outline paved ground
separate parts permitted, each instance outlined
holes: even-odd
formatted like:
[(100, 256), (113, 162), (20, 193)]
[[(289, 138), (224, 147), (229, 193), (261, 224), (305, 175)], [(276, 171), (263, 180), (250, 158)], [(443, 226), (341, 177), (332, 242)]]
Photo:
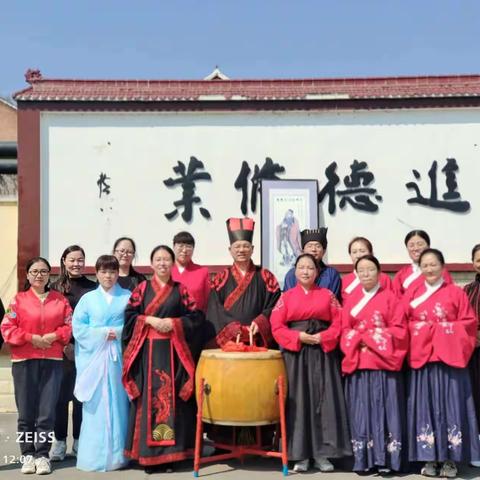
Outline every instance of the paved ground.
[[(237, 460), (231, 460), (217, 464), (207, 465), (201, 468), (200, 477), (210, 480), (231, 480), (282, 479), (280, 460), (276, 459), (265, 459), (254, 457), (249, 457), (243, 465)], [(96, 479), (115, 478), (130, 480), (150, 478), (167, 478), (172, 480), (189, 479), (193, 478), (191, 461), (179, 463), (175, 473), (160, 473), (147, 476), (142, 469), (138, 468), (106, 473), (86, 473), (75, 469), (75, 458), (68, 458), (63, 462), (53, 464), (54, 470), (50, 478), (74, 480), (87, 478), (92, 480)], [(16, 424), (16, 414), (0, 414), (0, 479), (27, 478), (20, 473), (19, 454), (18, 445), (15, 440)], [(338, 471), (328, 474), (321, 473), (314, 470), (306, 474), (296, 474), (290, 471), (291, 478), (346, 480), (360, 480), (361, 477), (353, 473)], [(480, 479), (480, 469), (465, 468), (461, 468), (459, 479)], [(388, 478), (401, 478), (405, 480), (417, 480), (426, 478), (415, 474), (405, 474), (400, 476)], [(372, 475), (363, 478), (374, 478)]]

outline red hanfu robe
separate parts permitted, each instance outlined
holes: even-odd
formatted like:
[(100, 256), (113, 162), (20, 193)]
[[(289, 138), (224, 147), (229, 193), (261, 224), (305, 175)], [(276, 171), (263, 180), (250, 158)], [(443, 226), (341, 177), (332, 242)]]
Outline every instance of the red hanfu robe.
[[(357, 275), (355, 271), (352, 272), (347, 274), (342, 277), (341, 293), (341, 297), (343, 305), (345, 305), (349, 297), (353, 295), (356, 299), (362, 296), (362, 287)], [(381, 287), (385, 290), (392, 290), (392, 282), (390, 278), (386, 273), (380, 272), (379, 281)]]
[(425, 282), (403, 297), (402, 304), (403, 315), (407, 319), (410, 337), (410, 346), (408, 360), (411, 367), (417, 369), (422, 368), (427, 362), (442, 362), (452, 367), (465, 368), (475, 348), (477, 325), (478, 321), (465, 293), (461, 288), (453, 284), (442, 283), (432, 294)]
[(341, 308), (339, 302), (330, 290), (315, 285), (307, 292), (299, 283), (295, 287), (283, 293), (274, 310), (271, 317), (272, 333), (279, 345), (285, 349), (297, 352), (301, 350), (300, 331), (289, 328), (288, 323), (314, 319), (329, 322), (330, 326), (325, 330), (321, 331), (321, 341), (320, 345), (324, 352), (330, 352), (336, 348), (340, 336), (341, 326)]
[(408, 334), (406, 321), (399, 306), (399, 300), (393, 292), (380, 286), (376, 293), (367, 300), (365, 293), (362, 288), (362, 296), (351, 297), (344, 306), (342, 316), (342, 325), (341, 348), (344, 354), (342, 365), (342, 373), (349, 374), (359, 369), (400, 371), (408, 349)]
[[(394, 277), (392, 283), (392, 289), (400, 299), (407, 291), (414, 290), (424, 283), (424, 278), (418, 265), (414, 264), (410, 264), (401, 268)], [(443, 274), (443, 278), (446, 284), (454, 283), (452, 278), (448, 271), (444, 269)]]
[(181, 273), (176, 263), (172, 269), (172, 279), (184, 285), (192, 296), (197, 304), (197, 308), (205, 312), (207, 307), (210, 291), (209, 274), (208, 269), (192, 262), (190, 262)]
[(243, 342), (248, 342), (249, 338), (248, 328), (254, 320), (259, 329), (258, 339), (267, 347), (273, 344), (270, 323), (270, 314), (281, 294), (280, 288), (276, 279), (270, 271), (254, 265), (252, 261), (246, 274), (243, 275), (235, 264), (231, 267), (224, 270), (216, 275), (212, 281), (207, 313), (207, 319), (209, 330), (207, 337), (208, 347), (222, 346), (229, 341), (235, 341), (239, 333)]
[[(122, 380), (131, 402), (125, 455), (143, 465), (153, 465), (181, 460), (191, 456), (194, 440), (195, 421), (194, 378), (195, 366), (194, 359), (199, 353), (202, 339), (203, 315), (184, 286), (172, 281), (162, 287), (155, 276), (151, 280), (143, 282), (133, 291), (125, 312), (125, 324), (122, 337), (124, 348), (124, 359)], [(146, 316), (154, 316), (160, 318), (173, 318), (173, 331), (166, 333), (160, 333), (145, 323)]]

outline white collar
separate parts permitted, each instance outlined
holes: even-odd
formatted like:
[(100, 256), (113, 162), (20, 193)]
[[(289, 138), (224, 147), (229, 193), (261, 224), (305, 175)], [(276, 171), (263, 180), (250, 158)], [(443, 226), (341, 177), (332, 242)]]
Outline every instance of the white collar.
[(443, 275), (436, 283), (432, 285), (428, 284), (425, 280), (424, 284), (425, 282), (426, 291), (421, 295), (410, 302), (410, 307), (415, 308), (426, 300), (441, 287), (444, 282)]
[(108, 304), (112, 304), (111, 303), (113, 299), (113, 292), (115, 288), (115, 285), (113, 285), (108, 291), (106, 290), (101, 286), (100, 285), (100, 289), (104, 297)]
[(378, 291), (380, 287), (380, 283), (377, 283), (377, 285), (367, 292), (362, 288), (363, 296), (357, 304), (352, 308), (350, 313), (354, 317), (356, 317), (360, 312), (368, 303), (375, 295)]

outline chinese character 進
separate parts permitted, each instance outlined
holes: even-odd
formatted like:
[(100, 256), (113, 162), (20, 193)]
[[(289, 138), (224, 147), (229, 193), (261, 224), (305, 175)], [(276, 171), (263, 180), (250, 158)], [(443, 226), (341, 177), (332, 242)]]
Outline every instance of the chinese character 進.
[(103, 192), (104, 193), (109, 196), (111, 185), (107, 184), (106, 180), (110, 180), (110, 176), (109, 178), (106, 173), (101, 172), (98, 179), (96, 183), (99, 188), (99, 198), (101, 198)]
[(349, 176), (345, 176), (343, 182), (346, 189), (342, 190), (336, 190), (336, 187), (341, 180), (336, 173), (337, 163), (335, 162), (330, 163), (324, 171), (328, 181), (319, 193), (318, 199), (320, 204), (324, 200), (325, 196), (329, 195), (328, 206), (328, 210), (331, 215), (335, 214), (336, 210), (336, 196), (340, 197), (339, 207), (343, 210), (348, 202), (354, 209), (367, 212), (376, 212), (379, 206), (372, 200), (382, 201), (382, 196), (377, 194), (377, 190), (371, 186), (375, 179), (373, 173), (366, 171), (368, 167), (367, 162), (354, 160), (350, 166), (351, 172)]
[[(470, 208), (470, 202), (460, 200), (461, 195), (457, 190), (458, 186), (456, 178), (456, 173), (459, 168), (455, 158), (446, 158), (446, 164), (441, 170), (445, 175), (446, 181), (447, 192), (442, 195), (443, 200), (438, 200), (437, 179), (437, 171), (438, 165), (437, 160), (433, 161), (428, 173), (430, 180), (430, 197), (425, 197), (421, 195), (419, 187), (416, 182), (409, 182), (405, 184), (408, 189), (414, 190), (416, 196), (407, 200), (407, 203), (427, 206), (432, 208), (449, 210), (458, 213), (462, 213), (467, 212)], [(417, 170), (413, 169), (412, 171), (416, 180), (421, 180), (421, 175)]]
[[(285, 168), (279, 164), (274, 162), (267, 156), (265, 162), (261, 168), (257, 165), (255, 165), (253, 175), (251, 179), (252, 186), (250, 202), (250, 208), (252, 212), (256, 212), (258, 194), (260, 191), (260, 184), (261, 180), (278, 180), (279, 178), (277, 174), (285, 172)], [(234, 184), (235, 189), (242, 191), (241, 211), (245, 215), (247, 215), (248, 209), (248, 179), (251, 173), (251, 169), (247, 162), (243, 160), (240, 172)]]
[[(175, 179), (171, 178), (164, 180), (164, 184), (168, 187), (173, 187), (180, 184), (182, 188), (182, 199), (174, 202), (175, 209), (171, 212), (164, 215), (168, 220), (172, 220), (178, 213), (178, 207), (183, 207), (184, 209), (181, 215), (184, 221), (188, 222), (192, 221), (193, 205), (201, 202), (200, 198), (194, 195), (196, 187), (195, 182), (199, 180), (211, 180), (211, 175), (207, 172), (196, 172), (204, 168), (204, 164), (196, 158), (191, 156), (187, 169), (184, 163), (179, 160), (177, 166), (173, 167), (174, 172), (180, 177)], [(208, 219), (212, 217), (207, 209), (200, 207), (200, 212), (203, 217)]]

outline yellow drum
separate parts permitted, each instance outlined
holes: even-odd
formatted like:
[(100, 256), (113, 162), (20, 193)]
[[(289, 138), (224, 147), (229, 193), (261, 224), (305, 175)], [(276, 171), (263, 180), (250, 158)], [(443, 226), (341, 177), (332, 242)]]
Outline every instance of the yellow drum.
[(196, 371), (196, 392), (197, 404), (199, 404), (201, 379), (204, 378), (204, 395), (202, 421), (220, 425), (265, 425), (279, 422), (279, 410), (277, 378), (282, 375), (284, 379), (284, 392), (286, 397), (286, 373), (283, 358), (281, 352), (273, 350), (262, 352), (224, 352), (219, 349), (203, 350)]

